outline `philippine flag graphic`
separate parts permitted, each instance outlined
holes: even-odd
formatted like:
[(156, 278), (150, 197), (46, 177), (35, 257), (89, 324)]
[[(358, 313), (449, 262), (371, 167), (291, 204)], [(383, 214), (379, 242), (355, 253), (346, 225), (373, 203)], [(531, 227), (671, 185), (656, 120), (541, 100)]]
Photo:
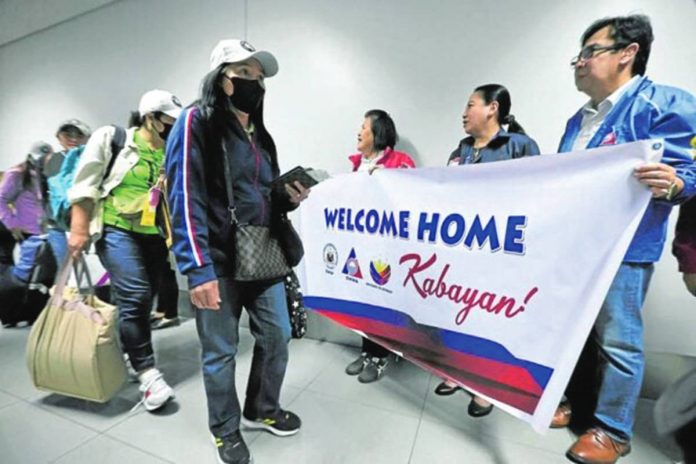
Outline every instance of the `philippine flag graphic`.
[(616, 145), (617, 141), (617, 137), (616, 133), (613, 131), (607, 135), (602, 141), (600, 144), (600, 146)]
[(391, 269), (390, 265), (378, 259), (374, 259), (370, 264), (370, 274), (374, 282), (378, 285), (382, 286), (386, 284), (389, 280), (391, 275)]
[(360, 267), (354, 248), (352, 248), (347, 259), (343, 269), (342, 273), (358, 279), (362, 279), (363, 278)]

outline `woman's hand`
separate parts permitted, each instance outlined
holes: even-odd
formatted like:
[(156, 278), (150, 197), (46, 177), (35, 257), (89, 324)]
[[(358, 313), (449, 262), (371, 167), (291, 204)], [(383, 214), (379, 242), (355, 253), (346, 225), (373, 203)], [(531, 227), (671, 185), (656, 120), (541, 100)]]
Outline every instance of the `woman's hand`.
[(306, 199), (310, 192), (310, 188), (304, 188), (299, 181), (295, 181), (292, 185), (290, 184), (285, 184), (285, 189), (289, 196), (292, 203), (297, 204)]
[(196, 308), (201, 309), (219, 310), (221, 301), (219, 293), (218, 280), (212, 280), (195, 287), (190, 290), (190, 298), (191, 302)]
[(81, 252), (87, 247), (90, 237), (88, 232), (84, 231), (71, 231), (69, 236), (68, 243), (68, 249), (71, 256), (76, 259), (80, 256)]

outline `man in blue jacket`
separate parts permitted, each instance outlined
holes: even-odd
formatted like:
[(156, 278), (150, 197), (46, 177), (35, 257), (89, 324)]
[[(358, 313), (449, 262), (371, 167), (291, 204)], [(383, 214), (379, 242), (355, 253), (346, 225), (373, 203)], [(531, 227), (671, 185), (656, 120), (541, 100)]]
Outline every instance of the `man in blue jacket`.
[[(613, 463), (629, 452), (635, 408), (641, 387), (644, 369), (642, 308), (655, 261), (660, 257), (666, 237), (667, 222), (672, 206), (696, 193), (696, 167), (689, 153), (689, 142), (696, 134), (696, 98), (680, 89), (656, 85), (644, 76), (653, 36), (649, 18), (641, 15), (600, 19), (589, 27), (582, 36), (582, 50), (572, 61), (577, 89), (591, 98), (568, 122), (560, 144), (560, 153), (648, 139), (663, 139), (664, 153), (661, 163), (649, 163), (635, 169), (634, 177), (651, 190), (653, 196), (609, 290), (596, 321), (592, 338), (601, 356), (601, 381), (594, 417), (594, 427), (586, 431), (567, 452), (566, 456), (573, 461), (586, 464)], [(570, 418), (570, 406), (564, 403), (557, 411), (551, 427), (566, 426)]]

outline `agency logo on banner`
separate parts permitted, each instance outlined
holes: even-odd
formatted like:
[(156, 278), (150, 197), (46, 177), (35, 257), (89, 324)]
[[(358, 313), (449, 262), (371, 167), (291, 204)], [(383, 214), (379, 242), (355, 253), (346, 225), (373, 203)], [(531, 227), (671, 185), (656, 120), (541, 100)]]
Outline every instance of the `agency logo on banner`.
[(391, 265), (383, 258), (379, 257), (374, 259), (370, 263), (370, 276), (374, 284), (370, 282), (365, 283), (369, 287), (378, 289), (387, 293), (392, 293), (391, 289), (385, 288), (391, 277)]
[(377, 285), (382, 286), (386, 285), (388, 283), (391, 276), (391, 266), (380, 258), (378, 258), (371, 261), (370, 266), (370, 274), (372, 279)]
[(323, 259), (325, 266), (326, 273), (333, 275), (335, 269), (338, 264), (338, 252), (336, 248), (333, 244), (329, 243), (324, 246), (323, 251)]
[(342, 273), (345, 274), (347, 279), (357, 283), (359, 279), (363, 278), (359, 262), (354, 248), (351, 248), (349, 255), (344, 265)]

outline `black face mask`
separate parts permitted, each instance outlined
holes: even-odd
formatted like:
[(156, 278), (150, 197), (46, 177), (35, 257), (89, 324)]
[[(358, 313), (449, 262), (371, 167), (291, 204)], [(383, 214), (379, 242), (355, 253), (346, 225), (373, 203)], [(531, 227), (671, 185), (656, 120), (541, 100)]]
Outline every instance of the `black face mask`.
[(159, 136), (165, 143), (173, 127), (173, 124), (169, 124), (162, 122), (164, 121), (158, 121), (164, 126), (164, 130), (161, 132), (159, 132)]
[(236, 77), (231, 78), (234, 88), (234, 93), (229, 98), (234, 107), (243, 112), (249, 114), (254, 112), (259, 106), (265, 93), (265, 89), (261, 85), (258, 80), (244, 79)]

